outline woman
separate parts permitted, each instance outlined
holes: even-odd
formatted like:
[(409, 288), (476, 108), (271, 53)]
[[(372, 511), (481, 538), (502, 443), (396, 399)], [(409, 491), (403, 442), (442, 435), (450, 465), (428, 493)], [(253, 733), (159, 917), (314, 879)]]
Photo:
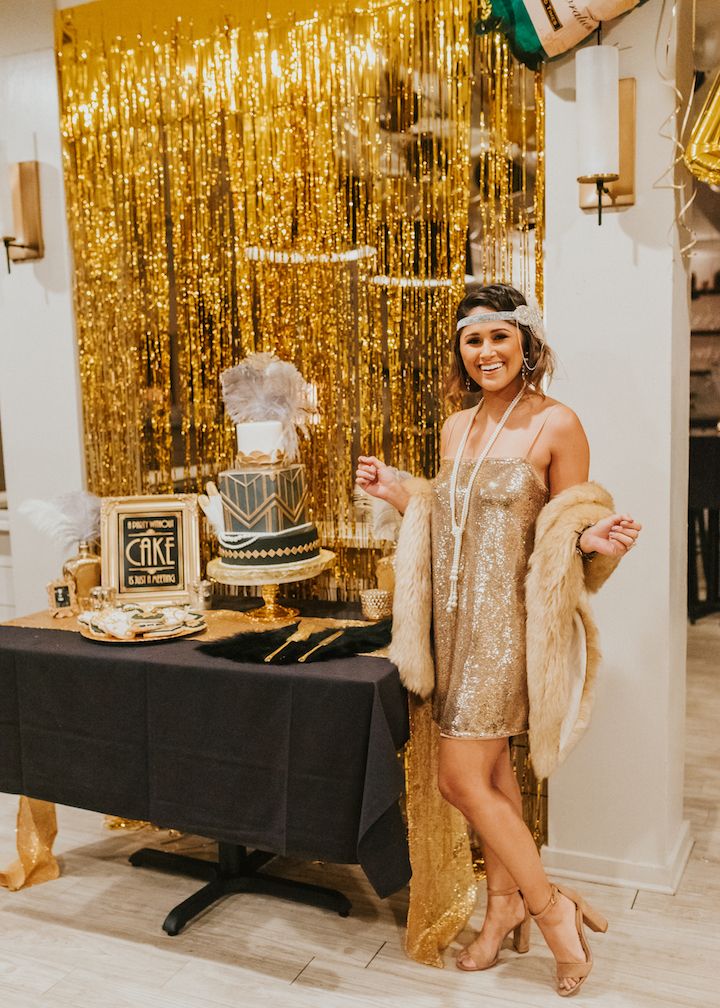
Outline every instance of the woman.
[[(458, 968), (481, 971), (495, 964), (504, 938), (513, 933), (516, 951), (527, 951), (530, 916), (535, 919), (557, 962), (558, 991), (563, 997), (577, 992), (589, 973), (593, 960), (583, 932), (583, 921), (595, 930), (606, 930), (607, 922), (570, 889), (551, 885), (544, 872), (533, 837), (523, 821), (520, 791), (510, 763), (509, 738), (528, 729), (528, 692), (525, 653), (525, 581), (533, 549), (535, 525), (548, 500), (588, 486), (589, 450), (583, 427), (573, 410), (542, 393), (540, 379), (552, 375), (553, 357), (522, 295), (511, 286), (495, 285), (470, 290), (459, 306), (450, 391), (480, 392), (479, 404), (451, 415), (441, 431), (441, 464), (431, 494), (432, 551), (432, 610), (436, 675), (432, 715), (440, 730), (438, 787), (445, 799), (461, 811), (482, 840), (487, 872), (488, 897), (485, 921), (477, 937), (458, 955)], [(596, 555), (619, 559), (636, 544), (641, 527), (629, 514), (605, 513), (604, 517), (575, 532), (583, 567)], [(393, 470), (375, 457), (361, 456), (356, 481), (363, 490), (405, 512), (411, 495)]]

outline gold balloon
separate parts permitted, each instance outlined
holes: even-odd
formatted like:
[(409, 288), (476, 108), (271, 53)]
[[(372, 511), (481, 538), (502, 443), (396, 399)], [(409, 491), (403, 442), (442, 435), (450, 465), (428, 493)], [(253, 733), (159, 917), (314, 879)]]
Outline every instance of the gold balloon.
[(701, 112), (692, 130), (684, 157), (686, 163), (691, 172), (699, 179), (707, 183), (720, 185), (720, 72), (718, 72)]

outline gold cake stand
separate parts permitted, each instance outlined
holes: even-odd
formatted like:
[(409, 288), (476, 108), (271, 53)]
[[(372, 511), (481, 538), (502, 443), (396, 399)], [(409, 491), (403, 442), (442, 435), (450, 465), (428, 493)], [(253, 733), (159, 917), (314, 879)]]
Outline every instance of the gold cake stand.
[(333, 563), (336, 555), (332, 551), (321, 549), (319, 556), (290, 564), (255, 566), (238, 566), (225, 564), (219, 557), (210, 561), (207, 567), (207, 577), (221, 584), (235, 586), (259, 586), (264, 605), (245, 614), (249, 617), (262, 622), (291, 618), (300, 614), (298, 609), (278, 605), (277, 600), (280, 585), (306, 580), (317, 576)]

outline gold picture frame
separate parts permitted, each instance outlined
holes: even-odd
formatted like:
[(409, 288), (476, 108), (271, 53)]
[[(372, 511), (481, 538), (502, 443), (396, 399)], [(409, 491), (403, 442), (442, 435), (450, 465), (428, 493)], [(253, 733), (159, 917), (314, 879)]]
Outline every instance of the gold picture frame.
[(48, 611), (55, 618), (62, 618), (75, 615), (79, 612), (74, 583), (68, 579), (61, 578), (52, 581), (47, 585)]
[(101, 528), (102, 586), (115, 589), (118, 602), (190, 604), (194, 602), (193, 583), (200, 581), (198, 502), (196, 494), (178, 494), (103, 498), (101, 504)]

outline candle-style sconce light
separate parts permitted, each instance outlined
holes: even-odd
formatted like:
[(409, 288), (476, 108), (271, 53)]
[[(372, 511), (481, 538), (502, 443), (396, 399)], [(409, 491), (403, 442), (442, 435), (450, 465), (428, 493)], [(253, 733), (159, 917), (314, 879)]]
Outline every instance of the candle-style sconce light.
[(579, 205), (582, 209), (597, 209), (599, 226), (602, 222), (602, 208), (635, 204), (635, 78), (619, 79), (619, 56), (617, 47), (601, 45), (601, 35), (598, 27), (598, 44), (585, 47), (576, 53), (576, 106), (577, 114)]
[(11, 166), (11, 185), (13, 216), (13, 234), (1, 236), (5, 247), (8, 273), (12, 262), (16, 263), (41, 259), (44, 255), (44, 245), (42, 232), (39, 166), (38, 161), (25, 161)]

